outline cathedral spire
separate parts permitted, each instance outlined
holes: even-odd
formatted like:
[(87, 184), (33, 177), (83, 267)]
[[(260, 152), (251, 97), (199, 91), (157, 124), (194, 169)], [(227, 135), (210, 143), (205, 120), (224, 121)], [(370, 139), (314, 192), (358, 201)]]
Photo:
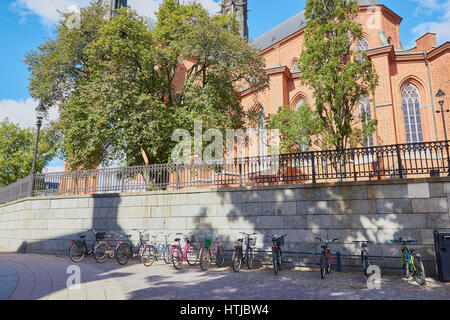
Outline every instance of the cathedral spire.
[(116, 14), (115, 11), (123, 7), (127, 7), (127, 0), (109, 0), (110, 4), (109, 3), (110, 11), (110, 17), (112, 17)]
[(249, 35), (248, 18), (248, 13), (247, 0), (221, 0), (220, 4), (221, 8), (221, 14), (229, 14), (236, 13), (236, 18), (240, 25), (241, 31), (241, 36), (242, 36), (248, 39)]

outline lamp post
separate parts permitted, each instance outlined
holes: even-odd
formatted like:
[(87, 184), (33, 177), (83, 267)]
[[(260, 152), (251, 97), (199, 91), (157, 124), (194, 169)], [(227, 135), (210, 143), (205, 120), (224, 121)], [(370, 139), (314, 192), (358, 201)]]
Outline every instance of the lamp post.
[[(446, 149), (447, 154), (448, 168), (447, 168), (449, 172), (448, 174), (450, 177), (450, 157), (448, 140), (446, 126), (444, 108), (443, 109), (445, 93), (440, 89), (436, 95), (436, 98), (438, 98), (438, 102), (442, 110), (438, 110), (435, 112), (442, 115), (442, 119), (444, 132)], [(450, 112), (447, 108), (446, 113)]]
[(46, 112), (46, 108), (45, 107), (41, 102), (36, 109), (35, 108), (37, 119), (36, 125), (37, 127), (37, 131), (35, 145), (33, 160), (32, 167), (30, 174), (30, 180), (28, 196), (32, 196), (34, 191), (35, 183), (36, 165), (38, 148), (39, 136), (40, 130), (42, 126), (42, 121)]

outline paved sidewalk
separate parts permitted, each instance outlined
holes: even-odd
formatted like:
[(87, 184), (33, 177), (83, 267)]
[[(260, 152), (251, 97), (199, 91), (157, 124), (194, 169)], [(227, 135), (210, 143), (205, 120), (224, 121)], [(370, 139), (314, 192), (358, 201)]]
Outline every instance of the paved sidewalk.
[(363, 276), (357, 273), (331, 273), (326, 280), (321, 280), (318, 272), (303, 272), (296, 270), (283, 271), (277, 278), (270, 268), (264, 268), (250, 271), (245, 269), (238, 273), (233, 272), (229, 267), (218, 269), (214, 266), (207, 272), (201, 271), (200, 267), (190, 267), (184, 263), (182, 271), (177, 271), (171, 266), (159, 261), (148, 269), (135, 260), (124, 266), (119, 266), (115, 260), (110, 260), (103, 264), (97, 264), (91, 256), (78, 265), (81, 270), (82, 283), (80, 290), (66, 289), (67, 267), (74, 265), (68, 257), (44, 255), (0, 253), (0, 267), (7, 267), (10, 274), (12, 268), (17, 272), (18, 278), (14, 292), (9, 295), (9, 299), (41, 299), (76, 300), (80, 299), (99, 300), (108, 299), (121, 300), (125, 299), (136, 300), (260, 300), (356, 300), (450, 300), (450, 284), (441, 283), (429, 278), (426, 288), (421, 288), (413, 281), (407, 281), (398, 276), (383, 275), (381, 290), (367, 290)]

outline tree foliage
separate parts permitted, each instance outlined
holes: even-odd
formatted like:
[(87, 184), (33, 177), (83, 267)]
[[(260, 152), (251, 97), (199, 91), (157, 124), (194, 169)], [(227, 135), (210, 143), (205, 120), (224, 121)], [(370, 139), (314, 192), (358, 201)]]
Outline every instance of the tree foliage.
[(319, 145), (320, 141), (317, 140), (317, 136), (322, 130), (322, 122), (307, 104), (302, 104), (297, 110), (293, 110), (291, 106), (287, 105), (280, 108), (276, 114), (273, 114), (268, 117), (267, 124), (268, 129), (278, 129), (281, 135), (280, 150), (283, 153), (296, 153), (309, 151), (312, 145)]
[[(0, 124), (0, 187), (4, 187), (30, 175), (33, 160), (36, 134), (36, 130), (31, 128), (21, 129), (17, 124), (11, 123), (6, 117)], [(45, 129), (40, 132), (40, 136), (36, 166), (37, 172), (41, 172), (44, 167), (54, 158), (57, 153), (58, 141), (58, 137), (55, 132), (49, 129)]]
[[(266, 81), (263, 62), (256, 49), (250, 46), (239, 34), (237, 24), (232, 16), (211, 17), (198, 3), (183, 5), (174, 0), (165, 0), (157, 13), (158, 20), (155, 30), (149, 30), (143, 18), (128, 8), (119, 9), (119, 15), (110, 21), (103, 20), (106, 12), (100, 1), (93, 1), (90, 6), (81, 10), (81, 29), (69, 29), (63, 16), (57, 27), (55, 40), (48, 40), (35, 51), (29, 52), (26, 61), (31, 72), (30, 91), (34, 98), (44, 100), (46, 104), (60, 106), (61, 120), (58, 125), (64, 136), (63, 154), (72, 168), (93, 168), (114, 160), (121, 160), (123, 165), (139, 165), (147, 163), (162, 163), (170, 160), (170, 152), (175, 143), (170, 140), (172, 132), (178, 128), (193, 130), (195, 120), (203, 120), (203, 129), (216, 128), (242, 128), (248, 115), (240, 106), (237, 89), (241, 86), (254, 86)], [(56, 86), (57, 91), (50, 90)]]
[(361, 97), (370, 95), (376, 87), (378, 78), (371, 62), (364, 53), (354, 50), (356, 41), (362, 38), (362, 26), (355, 21), (358, 11), (358, 0), (307, 0), (305, 16), (307, 20), (304, 43), (304, 47), (299, 60), (299, 65), (302, 80), (313, 89), (315, 103), (315, 111), (322, 122), (323, 130), (321, 134), (324, 148), (332, 148), (340, 150), (360, 145), (375, 128), (377, 120), (373, 120), (362, 128), (358, 128), (357, 123), (361, 123), (358, 107)]

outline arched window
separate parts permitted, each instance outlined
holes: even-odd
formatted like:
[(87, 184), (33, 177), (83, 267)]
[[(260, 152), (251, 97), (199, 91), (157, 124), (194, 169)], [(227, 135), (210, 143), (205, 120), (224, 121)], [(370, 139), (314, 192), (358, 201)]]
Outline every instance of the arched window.
[(292, 62), (291, 69), (291, 73), (296, 73), (300, 72), (300, 70), (298, 64), (298, 59), (294, 59)]
[[(368, 125), (372, 119), (371, 116), (370, 104), (370, 100), (368, 96), (364, 96), (360, 98), (359, 105), (361, 119), (363, 128), (364, 128), (364, 126)], [(372, 134), (368, 134), (365, 138), (365, 147), (369, 147), (373, 146), (373, 136)]]
[(423, 136), (421, 120), (420, 109), (421, 103), (419, 90), (412, 83), (408, 83), (402, 91), (402, 106), (404, 114), (406, 132), (407, 142), (410, 143), (423, 142)]
[(304, 99), (300, 99), (296, 104), (295, 107), (295, 111), (298, 111), (301, 106), (305, 104), (305, 100)]
[(357, 41), (356, 50), (361, 52), (358, 52), (357, 57), (358, 60), (362, 60), (363, 59), (363, 55), (360, 53), (367, 51), (370, 47), (368, 40), (365, 38), (361, 38), (361, 39)]
[(266, 120), (264, 108), (260, 108), (258, 112), (258, 117), (257, 121), (258, 129), (258, 153), (260, 157), (268, 156), (267, 155), (267, 143), (266, 124)]

